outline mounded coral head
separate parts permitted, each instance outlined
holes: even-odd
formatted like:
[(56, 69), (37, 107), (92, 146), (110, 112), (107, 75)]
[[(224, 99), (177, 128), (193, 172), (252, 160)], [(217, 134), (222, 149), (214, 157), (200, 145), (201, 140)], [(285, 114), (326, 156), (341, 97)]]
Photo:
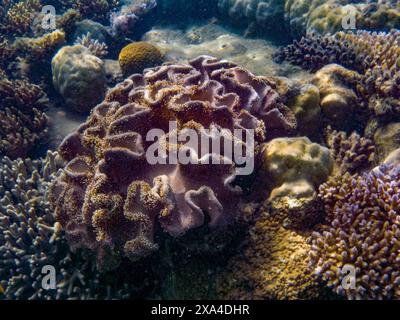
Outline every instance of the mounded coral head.
[(274, 214), (283, 216), (285, 225), (289, 227), (306, 229), (310, 227), (321, 219), (322, 211), (318, 202), (316, 190), (321, 183), (325, 181), (332, 171), (333, 166), (333, 162), (328, 149), (312, 142), (306, 137), (298, 138), (278, 138), (271, 141), (265, 145), (262, 157), (262, 166), (261, 173), (262, 179), (270, 191), (270, 195), (267, 204)]
[[(219, 151), (209, 150), (212, 144), (225, 142), (244, 151), (248, 160), (255, 156), (251, 147), (251, 130), (255, 130), (255, 143), (266, 138), (265, 130), (290, 131), (295, 124), (289, 110), (279, 101), (279, 97), (266, 78), (257, 77), (227, 61), (202, 56), (190, 61), (190, 65), (172, 64), (146, 70), (143, 75), (135, 74), (109, 91), (104, 102), (96, 107), (86, 122), (64, 140), (60, 148), (61, 155), (69, 162), (52, 190), (52, 197), (58, 221), (63, 225), (70, 243), (73, 247), (84, 247), (96, 252), (100, 268), (104, 268), (116, 258), (123, 256), (136, 260), (149, 254), (158, 247), (153, 238), (158, 224), (172, 236), (179, 236), (191, 229), (204, 225), (214, 229), (232, 224), (235, 220), (242, 190), (235, 180), (238, 167), (233, 158), (224, 154), (224, 146)], [(189, 145), (174, 140), (174, 134), (190, 134), (204, 134), (209, 143), (199, 154), (195, 150), (199, 142)], [(151, 129), (157, 129), (158, 142), (167, 149), (159, 152), (160, 161), (151, 164), (146, 156), (150, 152), (154, 152), (154, 143), (146, 139)], [(168, 161), (183, 145), (187, 161), (177, 164)], [(233, 129), (244, 129), (242, 138), (233, 136)], [(218, 165), (212, 164), (211, 160), (224, 161)], [(170, 121), (176, 122), (176, 127), (170, 127)]]
[[(320, 226), (319, 230), (313, 233), (312, 248), (310, 254), (311, 264), (318, 276), (323, 280), (337, 293), (345, 296), (350, 299), (397, 299), (400, 294), (398, 288), (400, 281), (399, 261), (400, 245), (399, 213), (400, 208), (399, 193), (399, 167), (385, 164), (361, 175), (351, 176), (347, 174), (343, 176), (336, 176), (321, 186), (319, 195), (325, 204), (326, 224)], [(355, 271), (355, 285), (346, 288), (341, 284), (350, 269)]]
[(62, 96), (68, 106), (76, 111), (83, 113), (90, 110), (103, 99), (106, 89), (106, 76), (102, 60), (92, 54), (89, 49), (81, 45), (75, 45), (73, 46), (66, 46), (60, 49), (54, 57), (52, 61), (53, 83), (55, 88)]
[(157, 47), (149, 43), (145, 42), (135, 42), (137, 43), (132, 43), (124, 47), (120, 52), (118, 61), (123, 72), (126, 76), (136, 73), (141, 73), (144, 69), (157, 66), (162, 63), (163, 58), (162, 54)]

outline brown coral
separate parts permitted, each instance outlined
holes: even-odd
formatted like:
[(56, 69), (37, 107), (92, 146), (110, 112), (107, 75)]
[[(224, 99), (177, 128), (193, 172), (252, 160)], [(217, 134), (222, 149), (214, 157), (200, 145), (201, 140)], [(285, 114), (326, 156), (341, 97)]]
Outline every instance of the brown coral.
[[(71, 246), (85, 247), (97, 252), (100, 268), (111, 261), (110, 256), (126, 256), (133, 260), (146, 256), (157, 248), (153, 238), (157, 222), (171, 235), (178, 236), (191, 229), (205, 225), (213, 229), (230, 225), (235, 219), (242, 189), (235, 182), (237, 171), (235, 160), (220, 153), (205, 149), (199, 155), (189, 146), (185, 149), (190, 155), (190, 162), (175, 164), (162, 159), (168, 159), (183, 144), (173, 140), (173, 133), (187, 133), (192, 129), (197, 134), (204, 134), (210, 143), (221, 143), (222, 136), (234, 147), (244, 151), (248, 158), (252, 157), (248, 136), (240, 138), (232, 136), (233, 129), (239, 128), (250, 134), (250, 129), (256, 130), (256, 140), (265, 140), (265, 131), (290, 131), (295, 124), (289, 110), (279, 102), (279, 97), (267, 79), (255, 76), (227, 61), (222, 61), (206, 56), (201, 56), (191, 61), (189, 65), (166, 65), (148, 70), (142, 75), (136, 74), (110, 90), (104, 102), (95, 108), (85, 124), (65, 139), (60, 148), (61, 155), (69, 161), (62, 176), (54, 185), (52, 196), (57, 217), (66, 230)], [(150, 130), (155, 128), (163, 130), (159, 139), (160, 145), (167, 146), (168, 153), (160, 157), (165, 164), (156, 163), (150, 164), (146, 156), (152, 144), (145, 139)], [(177, 128), (169, 128), (170, 121), (177, 121)], [(214, 165), (209, 161), (222, 160), (224, 164)], [(203, 129), (211, 129), (208, 133)]]
[(0, 154), (9, 156), (10, 158), (25, 157), (34, 149), (44, 142), (47, 137), (48, 132), (47, 127), (48, 123), (47, 118), (43, 111), (46, 107), (48, 103), (45, 93), (37, 86), (22, 80), (11, 81), (3, 78), (0, 82), (0, 101), (2, 101), (0, 109)]

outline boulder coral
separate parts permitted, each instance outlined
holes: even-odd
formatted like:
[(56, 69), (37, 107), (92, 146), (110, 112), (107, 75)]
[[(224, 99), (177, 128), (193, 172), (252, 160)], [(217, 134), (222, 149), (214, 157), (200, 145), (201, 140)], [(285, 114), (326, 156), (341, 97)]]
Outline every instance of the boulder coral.
[(318, 87), (320, 95), (320, 101), (321, 111), (324, 117), (331, 123), (345, 123), (354, 120), (352, 116), (355, 112), (359, 103), (355, 88), (362, 77), (356, 72), (347, 69), (337, 64), (330, 64), (319, 70), (314, 76), (311, 83)]
[(373, 115), (381, 117), (399, 114), (400, 106), (399, 99), (400, 85), (399, 59), (400, 55), (399, 38), (399, 31), (393, 30), (389, 32), (370, 32), (366, 31), (348, 32), (339, 32), (333, 35), (323, 36), (311, 35), (293, 43), (293, 44), (283, 48), (275, 54), (275, 60), (279, 62), (285, 60), (304, 68), (315, 71), (330, 63), (338, 63), (342, 66), (358, 72), (361, 76), (356, 86), (356, 93), (360, 100), (366, 105)]
[[(225, 148), (209, 150), (212, 144), (220, 144), (222, 138), (235, 148), (239, 148), (249, 160), (254, 157), (252, 145), (265, 140), (271, 132), (290, 132), (295, 126), (295, 118), (280, 101), (279, 96), (266, 78), (256, 76), (232, 63), (206, 56), (201, 56), (185, 64), (168, 64), (133, 75), (108, 92), (104, 102), (95, 108), (86, 122), (64, 140), (60, 147), (60, 153), (68, 163), (59, 179), (54, 184), (51, 197), (57, 218), (66, 231), (67, 238), (72, 247), (89, 249), (97, 254), (98, 265), (100, 269), (112, 268), (119, 258), (127, 257), (134, 261), (149, 255), (158, 247), (153, 237), (159, 226), (170, 235), (177, 237), (192, 229), (202, 226), (213, 229), (225, 228), (236, 220), (242, 189), (236, 180), (239, 168), (232, 156), (224, 154)], [(173, 139), (175, 134), (189, 134), (189, 129), (197, 135), (201, 133), (210, 144), (196, 153), (199, 141), (189, 146)], [(160, 158), (151, 165), (147, 156), (154, 146), (147, 136), (151, 129), (159, 129), (158, 145), (166, 148), (158, 153)], [(182, 147), (190, 161), (170, 161)], [(233, 129), (243, 129), (242, 137), (233, 136)], [(219, 165), (212, 165), (214, 161), (224, 161)], [(170, 127), (170, 121), (178, 125)]]
[(261, 174), (270, 192), (268, 202), (275, 214), (285, 215), (285, 224), (289, 226), (303, 229), (307, 229), (321, 219), (321, 210), (319, 210), (316, 196), (319, 185), (327, 179), (333, 168), (333, 161), (328, 149), (312, 142), (306, 137), (294, 138), (278, 138), (271, 141), (265, 145), (262, 156), (262, 165)]
[(136, 73), (142, 73), (144, 69), (157, 66), (161, 64), (163, 59), (162, 53), (160, 52), (158, 48), (151, 44), (146, 42), (135, 42), (137, 43), (132, 43), (124, 47), (121, 51), (118, 59), (121, 69), (125, 76), (127, 76)]
[(65, 46), (59, 50), (52, 60), (53, 84), (55, 88), (62, 96), (69, 107), (78, 112), (83, 113), (90, 111), (97, 103), (101, 102), (105, 94), (107, 81), (103, 61), (92, 54), (89, 49), (81, 45), (75, 45), (73, 46)]
[[(351, 176), (347, 174), (334, 177), (320, 187), (319, 197), (323, 200), (326, 214), (326, 222), (313, 233), (310, 260), (316, 275), (326, 283), (333, 291), (350, 299), (398, 299), (400, 294), (398, 287), (400, 282), (399, 260), (400, 248), (399, 210), (400, 203), (398, 194), (400, 173), (398, 165), (384, 164), (360, 175)], [(348, 279), (349, 272), (354, 278)]]
[(318, 283), (309, 266), (309, 256), (310, 244), (308, 243), (309, 235), (284, 228), (281, 220), (275, 218), (264, 209), (255, 223), (249, 229), (249, 233), (239, 253), (228, 260), (227, 266), (219, 274), (217, 280), (217, 290), (219, 299), (240, 300), (291, 300), (320, 299), (326, 297), (324, 290)]

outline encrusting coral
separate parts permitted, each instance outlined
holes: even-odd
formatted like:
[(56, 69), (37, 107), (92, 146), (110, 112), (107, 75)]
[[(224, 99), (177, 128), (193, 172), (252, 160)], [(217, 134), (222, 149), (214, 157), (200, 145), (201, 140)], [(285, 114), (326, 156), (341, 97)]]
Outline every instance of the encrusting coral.
[(4, 155), (14, 158), (27, 156), (32, 150), (45, 143), (48, 135), (48, 120), (44, 111), (48, 104), (48, 100), (46, 95), (39, 86), (30, 83), (24, 80), (10, 80), (6, 78), (0, 80), (0, 99), (1, 103), (0, 110), (0, 155)]
[[(0, 283), (4, 291), (2, 298), (9, 299), (38, 299), (42, 300), (65, 299), (120, 299), (129, 297), (132, 289), (128, 284), (115, 288), (116, 280), (114, 275), (112, 281), (103, 278), (93, 269), (94, 265), (81, 253), (75, 253), (71, 252), (65, 239), (60, 225), (55, 219), (49, 203), (46, 198), (49, 186), (63, 163), (57, 154), (49, 151), (45, 159), (33, 160), (28, 158), (24, 160), (18, 159), (13, 161), (6, 157), (1, 158), (0, 164)], [(54, 267), (55, 275), (55, 288), (45, 288), (41, 283), (50, 284), (44, 277), (50, 273), (46, 267)]]
[(125, 76), (127, 76), (136, 73), (141, 73), (144, 69), (156, 66), (162, 63), (163, 58), (161, 53), (158, 48), (151, 44), (146, 42), (135, 42), (137, 43), (132, 43), (124, 47), (121, 51), (118, 59), (121, 69)]
[(384, 164), (370, 171), (360, 175), (351, 176), (347, 174), (334, 177), (320, 187), (319, 195), (325, 204), (326, 221), (312, 236), (312, 243), (310, 255), (311, 265), (315, 270), (316, 274), (335, 292), (350, 299), (398, 299), (400, 294), (398, 287), (400, 280), (399, 260), (400, 246), (399, 212), (400, 208), (399, 193), (399, 182), (400, 174), (398, 165)]
[(106, 89), (106, 76), (103, 61), (91, 53), (89, 49), (81, 45), (76, 45), (72, 46), (65, 46), (53, 57), (52, 62), (53, 85), (65, 100), (67, 106), (78, 112), (83, 113), (90, 111), (96, 104), (103, 100)]
[[(229, 62), (202, 55), (186, 64), (168, 64), (133, 75), (108, 92), (104, 102), (96, 107), (86, 122), (64, 140), (60, 147), (61, 156), (69, 162), (52, 189), (52, 199), (58, 220), (66, 230), (66, 234), (71, 246), (88, 248), (96, 253), (100, 269), (112, 267), (113, 257), (125, 256), (135, 261), (151, 253), (158, 247), (153, 238), (159, 222), (164, 230), (173, 236), (179, 236), (191, 229), (205, 225), (212, 229), (222, 228), (234, 223), (242, 189), (236, 182), (237, 168), (236, 159), (219, 151), (204, 149), (198, 154), (194, 151), (199, 141), (190, 146), (174, 140), (174, 134), (203, 134), (210, 143), (221, 143), (222, 137), (234, 147), (244, 151), (248, 159), (252, 159), (250, 130), (255, 130), (255, 143), (266, 140), (266, 133), (287, 133), (295, 127), (295, 120), (289, 109), (279, 101), (279, 96), (266, 78), (257, 77)], [(155, 145), (146, 140), (147, 133), (154, 128), (162, 130), (158, 138), (160, 146), (165, 146), (166, 150), (159, 153), (161, 163), (150, 164), (146, 156)], [(182, 146), (192, 161), (176, 164), (168, 161)], [(246, 137), (233, 137), (233, 129), (243, 129)], [(209, 162), (218, 159), (224, 163), (216, 166)], [(170, 127), (170, 121), (177, 121), (177, 128)]]
[(32, 27), (35, 17), (39, 13), (42, 6), (41, 0), (25, 0), (21, 1), (10, 1), (9, 4), (5, 4), (5, 13), (4, 17), (0, 17), (0, 30), (10, 35), (15, 36), (24, 36), (28, 35), (32, 33)]

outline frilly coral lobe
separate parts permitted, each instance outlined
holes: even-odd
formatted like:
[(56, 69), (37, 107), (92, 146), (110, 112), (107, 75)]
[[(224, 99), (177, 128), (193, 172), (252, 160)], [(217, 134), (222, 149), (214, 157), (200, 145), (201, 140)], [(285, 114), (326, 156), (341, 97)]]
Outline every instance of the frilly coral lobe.
[[(207, 138), (213, 143), (221, 143), (221, 135), (247, 152), (246, 135), (241, 138), (233, 137), (233, 129), (255, 130), (255, 144), (265, 141), (266, 137), (279, 133), (290, 132), (296, 125), (294, 115), (280, 102), (279, 95), (272, 88), (273, 84), (263, 77), (257, 77), (229, 62), (202, 55), (186, 64), (168, 64), (133, 75), (108, 92), (104, 102), (96, 107), (86, 122), (64, 140), (60, 147), (61, 156), (69, 162), (60, 178), (54, 184), (51, 196), (57, 218), (66, 231), (67, 238), (73, 247), (84, 247), (96, 252), (100, 268), (105, 267), (106, 257), (114, 256), (116, 263), (122, 255), (134, 260), (148, 255), (158, 247), (153, 238), (158, 222), (169, 235), (178, 236), (204, 224), (211, 228), (224, 227), (234, 222), (242, 190), (235, 182), (237, 164), (231, 159), (222, 165), (202, 164), (149, 164), (145, 155), (151, 144), (146, 138), (150, 129), (157, 128), (167, 132), (160, 139), (168, 148), (168, 152), (179, 147), (171, 138), (174, 133), (192, 129), (199, 133), (211, 128)], [(205, 149), (201, 155), (189, 152), (196, 160), (224, 159), (224, 154)], [(177, 128), (170, 130), (169, 121), (177, 121)]]

